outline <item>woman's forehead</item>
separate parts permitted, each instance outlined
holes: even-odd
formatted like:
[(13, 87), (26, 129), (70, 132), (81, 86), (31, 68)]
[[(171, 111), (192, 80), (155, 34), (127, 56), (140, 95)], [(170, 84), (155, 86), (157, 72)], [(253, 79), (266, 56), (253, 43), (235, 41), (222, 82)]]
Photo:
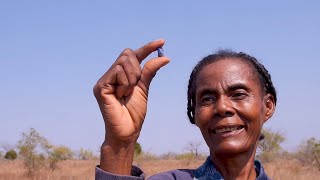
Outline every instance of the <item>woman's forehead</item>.
[(224, 59), (213, 62), (206, 65), (201, 69), (198, 75), (198, 77), (201, 75), (212, 75), (225, 77), (237, 75), (239, 76), (243, 76), (243, 77), (247, 75), (252, 76), (255, 72), (252, 65), (250, 63), (237, 58), (226, 58), (228, 59)]
[(217, 82), (221, 82), (229, 84), (243, 82), (251, 82), (251, 83), (255, 82), (259, 83), (259, 81), (257, 75), (253, 69), (252, 64), (251, 66), (248, 62), (242, 61), (243, 60), (232, 58), (234, 59), (225, 59), (217, 61), (214, 62), (206, 65), (201, 69), (197, 77), (196, 83), (197, 88), (201, 83), (202, 85), (210, 83), (209, 84)]

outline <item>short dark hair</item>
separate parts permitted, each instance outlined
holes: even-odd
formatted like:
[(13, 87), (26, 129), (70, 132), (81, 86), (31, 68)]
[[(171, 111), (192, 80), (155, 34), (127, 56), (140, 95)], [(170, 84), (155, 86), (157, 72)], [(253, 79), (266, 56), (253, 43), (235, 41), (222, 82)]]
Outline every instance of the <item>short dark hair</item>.
[(198, 62), (191, 73), (188, 86), (188, 90), (187, 97), (188, 101), (187, 106), (187, 114), (189, 119), (192, 124), (195, 124), (194, 118), (195, 110), (195, 101), (196, 82), (195, 82), (200, 71), (207, 65), (217, 61), (229, 58), (231, 58), (244, 61), (251, 65), (255, 72), (257, 72), (258, 77), (262, 88), (265, 92), (270, 94), (274, 97), (275, 105), (277, 100), (276, 92), (269, 73), (265, 67), (255, 58), (245, 53), (241, 52), (238, 53), (231, 50), (220, 50), (216, 52), (216, 53), (208, 55)]

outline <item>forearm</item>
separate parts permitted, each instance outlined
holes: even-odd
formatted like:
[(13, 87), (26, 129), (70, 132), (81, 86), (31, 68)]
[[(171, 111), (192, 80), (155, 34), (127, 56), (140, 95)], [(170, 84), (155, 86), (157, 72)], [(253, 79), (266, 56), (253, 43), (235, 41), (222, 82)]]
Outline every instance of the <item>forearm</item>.
[(134, 154), (135, 141), (127, 143), (113, 143), (107, 140), (102, 144), (101, 151), (100, 164), (100, 168), (105, 171), (110, 173), (122, 175), (131, 175), (131, 172)]

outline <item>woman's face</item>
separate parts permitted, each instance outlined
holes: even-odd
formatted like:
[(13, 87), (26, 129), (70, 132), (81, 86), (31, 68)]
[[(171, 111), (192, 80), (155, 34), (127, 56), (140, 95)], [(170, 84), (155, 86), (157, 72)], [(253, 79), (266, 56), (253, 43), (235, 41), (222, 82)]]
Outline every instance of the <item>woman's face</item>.
[(200, 129), (205, 140), (210, 149), (211, 154), (232, 154), (245, 152), (255, 147), (260, 135), (261, 129), (265, 121), (271, 117), (274, 111), (274, 101), (272, 96), (263, 92), (260, 82), (256, 73), (247, 62), (240, 61), (239, 59), (223, 59), (210, 64), (204, 67), (199, 73), (196, 80), (196, 94), (195, 123)]

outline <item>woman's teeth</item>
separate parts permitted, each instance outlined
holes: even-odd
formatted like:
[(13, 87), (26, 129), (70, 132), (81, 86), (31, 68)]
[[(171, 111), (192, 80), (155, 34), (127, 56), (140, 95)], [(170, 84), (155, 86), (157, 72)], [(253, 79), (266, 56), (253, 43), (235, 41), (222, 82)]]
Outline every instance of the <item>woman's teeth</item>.
[(229, 132), (241, 129), (243, 127), (240, 126), (238, 127), (229, 127), (217, 129), (216, 128), (215, 133), (222, 133)]

